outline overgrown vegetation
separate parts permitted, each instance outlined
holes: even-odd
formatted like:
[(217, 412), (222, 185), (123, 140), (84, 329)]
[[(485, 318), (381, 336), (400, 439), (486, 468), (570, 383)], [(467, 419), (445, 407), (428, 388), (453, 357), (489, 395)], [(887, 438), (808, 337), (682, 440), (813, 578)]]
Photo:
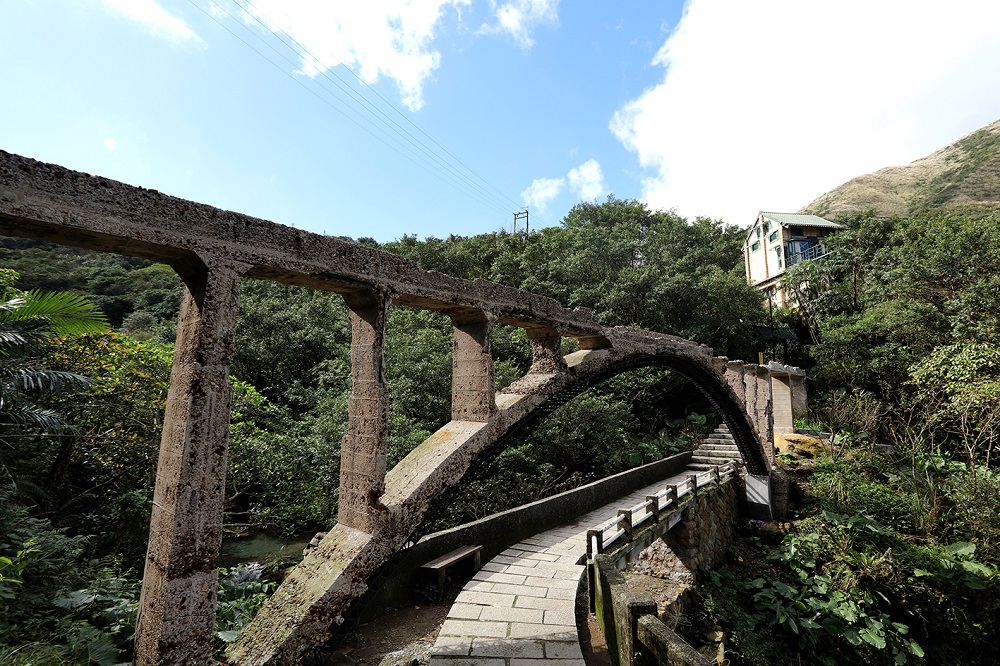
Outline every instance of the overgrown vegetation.
[(905, 664), (914, 663), (994, 664), (1000, 657), (995, 641), (1000, 615), (1000, 484), (996, 449), (1000, 432), (1000, 368), (997, 343), (1000, 302), (1000, 217), (929, 216), (890, 220), (861, 216), (845, 220), (849, 228), (830, 240), (830, 259), (796, 265), (785, 278), (801, 303), (799, 314), (817, 342), (806, 350), (814, 380), (812, 421), (834, 434), (823, 457), (798, 464), (794, 471), (802, 494), (798, 518), (776, 549), (759, 541), (744, 542), (726, 569), (713, 573), (713, 584), (703, 588), (705, 619), (728, 628), (733, 663)]
[[(829, 260), (798, 264), (787, 277), (801, 304), (798, 314), (779, 314), (815, 343), (792, 347), (788, 361), (809, 366), (817, 425), (836, 434), (826, 455), (794, 469), (801, 492), (797, 518), (785, 540), (747, 542), (703, 590), (706, 619), (727, 629), (732, 663), (993, 663), (999, 655), (989, 639), (999, 628), (1000, 492), (996, 447), (1000, 424), (1000, 219), (941, 216), (889, 220), (858, 216), (832, 241)], [(129, 658), (181, 283), (166, 266), (9, 239), (0, 242), (0, 263), (21, 272), (3, 274), (5, 313), (25, 313), (17, 301), (36, 288), (71, 292), (97, 303), (112, 327), (31, 334), (29, 346), (10, 336), (11, 320), (0, 317), (1, 403), (0, 452), (0, 661), (15, 663), (115, 663)], [(752, 326), (768, 318), (738, 265), (743, 232), (706, 219), (690, 221), (627, 200), (574, 206), (561, 226), (526, 235), (496, 234), (419, 241), (409, 236), (386, 246), (428, 269), (505, 283), (590, 309), (606, 324), (634, 325), (695, 339), (733, 357), (755, 358), (761, 346)], [(228, 528), (293, 534), (326, 529), (336, 519), (340, 441), (345, 432), (349, 383), (350, 326), (339, 295), (245, 279), (232, 375), (234, 391), (226, 498)], [(436, 510), (424, 530), (445, 527), (555, 493), (693, 446), (716, 422), (709, 405), (680, 378), (659, 370), (641, 370), (607, 382), (570, 402), (505, 448), (490, 452)], [(392, 308), (385, 340), (390, 395), (388, 463), (393, 465), (450, 418), (451, 322), (437, 313)], [(244, 567), (220, 576), (219, 642), (231, 640), (273, 587), (273, 572)], [(522, 376), (530, 364), (530, 345), (522, 329), (499, 326), (491, 339), (498, 385)]]

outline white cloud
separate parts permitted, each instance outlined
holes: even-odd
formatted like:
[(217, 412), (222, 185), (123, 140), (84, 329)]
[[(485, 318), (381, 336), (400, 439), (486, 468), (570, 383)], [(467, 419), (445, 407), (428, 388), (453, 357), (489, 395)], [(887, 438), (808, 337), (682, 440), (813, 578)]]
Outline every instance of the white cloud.
[(448, 6), (456, 8), (469, 4), (472, 0), (385, 0), (378, 2), (329, 2), (325, 0), (256, 0), (243, 8), (274, 31), (285, 33), (301, 45), (302, 72), (312, 78), (341, 63), (353, 68), (362, 79), (371, 85), (383, 77), (395, 80), (404, 103), (410, 110), (418, 110), (423, 104), (423, 85), (440, 63), (440, 55), (432, 46), (436, 26)]
[(203, 40), (183, 21), (167, 12), (156, 0), (101, 0), (106, 7), (144, 26), (156, 35), (177, 41), (189, 41), (204, 44)]
[(594, 159), (590, 159), (581, 165), (570, 170), (567, 177), (571, 188), (575, 191), (581, 200), (590, 201), (599, 197), (606, 193), (607, 188), (599, 162)]
[(534, 208), (537, 213), (543, 213), (547, 207), (548, 203), (560, 195), (565, 186), (565, 178), (540, 178), (532, 181), (531, 185), (519, 194), (524, 202), (524, 203)]
[(622, 107), (611, 120), (611, 130), (651, 173), (644, 183), (644, 199), (654, 208), (676, 208), (685, 216), (706, 215), (748, 225), (758, 210), (796, 210), (824, 192), (859, 174), (914, 160), (1000, 117), (1000, 72), (1000, 45), (995, 28), (1000, 22), (1000, 3), (956, 0), (943, 12), (939, 3), (926, 0), (846, 0), (824, 3), (778, 0), (749, 3), (742, 0), (688, 0), (682, 20), (652, 61), (667, 68), (663, 81)]
[(104, 139), (103, 144), (106, 149), (110, 151), (116, 150), (118, 144), (116, 138), (109, 136)]
[(538, 24), (546, 24), (558, 26), (558, 10), (559, 0), (513, 0), (504, 2), (497, 6), (495, 0), (491, 0), (496, 22), (491, 25), (482, 25), (480, 32), (496, 34), (506, 33), (512, 36), (517, 43), (524, 48), (529, 48), (535, 43), (531, 33)]

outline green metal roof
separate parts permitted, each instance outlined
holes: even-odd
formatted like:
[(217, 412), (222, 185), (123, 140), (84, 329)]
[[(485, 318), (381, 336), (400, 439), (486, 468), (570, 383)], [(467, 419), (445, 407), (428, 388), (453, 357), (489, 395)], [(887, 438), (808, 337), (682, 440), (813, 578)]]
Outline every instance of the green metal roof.
[(819, 228), (838, 229), (842, 229), (843, 226), (815, 215), (769, 212), (761, 211), (760, 215), (769, 220), (785, 226), (798, 226), (802, 227), (806, 226)]

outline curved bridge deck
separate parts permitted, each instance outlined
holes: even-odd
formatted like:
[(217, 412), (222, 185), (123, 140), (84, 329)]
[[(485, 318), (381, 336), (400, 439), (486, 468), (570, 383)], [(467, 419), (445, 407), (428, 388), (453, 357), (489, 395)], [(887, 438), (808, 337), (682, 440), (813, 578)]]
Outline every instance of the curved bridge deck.
[(618, 509), (638, 503), (667, 486), (685, 483), (691, 472), (685, 472), (633, 492), (579, 518), (573, 522), (535, 535), (511, 547), (485, 564), (457, 597), (432, 649), (431, 666), (529, 666), (539, 660), (566, 666), (584, 666), (575, 618), (575, 602), (581, 577), (585, 572), (585, 566), (577, 563), (586, 555), (587, 531), (614, 517)]

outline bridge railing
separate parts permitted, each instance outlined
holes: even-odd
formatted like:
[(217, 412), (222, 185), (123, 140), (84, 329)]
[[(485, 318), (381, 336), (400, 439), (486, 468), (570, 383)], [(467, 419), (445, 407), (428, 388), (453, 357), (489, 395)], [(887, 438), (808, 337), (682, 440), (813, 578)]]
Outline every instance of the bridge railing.
[(631, 540), (634, 531), (647, 522), (658, 523), (664, 520), (680, 520), (678, 509), (696, 496), (699, 490), (707, 486), (717, 486), (724, 480), (736, 474), (738, 467), (736, 462), (730, 461), (705, 471), (690, 473), (683, 482), (667, 486), (655, 494), (647, 496), (646, 500), (629, 508), (619, 510), (616, 517), (612, 518), (587, 532), (587, 558), (592, 559), (594, 555), (605, 552), (620, 539)]

